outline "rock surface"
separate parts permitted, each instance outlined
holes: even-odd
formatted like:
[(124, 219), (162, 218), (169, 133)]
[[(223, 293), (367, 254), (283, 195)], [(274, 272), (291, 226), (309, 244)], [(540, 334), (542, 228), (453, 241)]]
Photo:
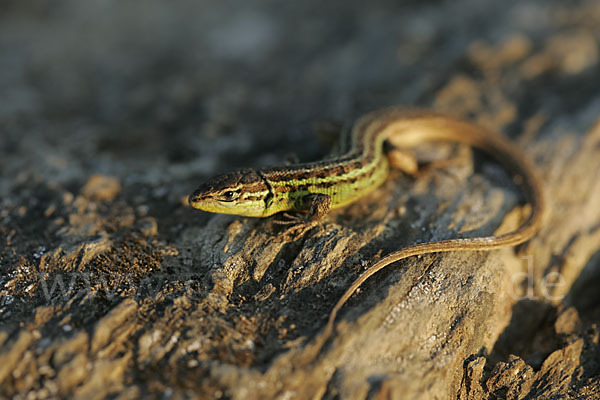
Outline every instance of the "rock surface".
[[(51, 2), (6, 1), (0, 14), (0, 194), (0, 397), (136, 398), (140, 396), (255, 399), (270, 398), (397, 398), (518, 399), (599, 398), (600, 282), (600, 3), (595, 1), (473, 0), (398, 3), (393, 1), (279, 2), (70, 1)], [(334, 212), (299, 240), (287, 241), (274, 221), (206, 214), (187, 207), (186, 197), (201, 180), (213, 174), (245, 166), (259, 167), (283, 162), (286, 154), (295, 153), (303, 160), (319, 159), (329, 151), (320, 136), (326, 128), (339, 126), (368, 111), (391, 105), (428, 107), (467, 117), (513, 138), (534, 161), (544, 182), (550, 209), (541, 232), (526, 245), (492, 252), (429, 255), (391, 265), (366, 283), (341, 311), (334, 334), (315, 361), (302, 363), (304, 350), (316, 339), (337, 299), (366, 266), (393, 250), (415, 242), (485, 234), (514, 228), (524, 216), (519, 192), (501, 167), (468, 147), (431, 145), (418, 150), (422, 160), (453, 159), (449, 167), (431, 170), (415, 180), (396, 173), (383, 187), (355, 204)]]

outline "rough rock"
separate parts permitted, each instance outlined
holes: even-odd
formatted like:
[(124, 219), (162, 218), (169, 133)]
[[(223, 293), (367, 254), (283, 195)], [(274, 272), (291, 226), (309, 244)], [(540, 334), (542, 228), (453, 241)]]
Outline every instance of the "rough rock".
[[(0, 341), (0, 398), (298, 398), (525, 399), (600, 398), (600, 295), (600, 78), (600, 5), (597, 1), (469, 0), (426, 2), (362, 1), (304, 2), (137, 2), (63, 0), (51, 2), (6, 1), (0, 14)], [(353, 205), (335, 211), (299, 240), (289, 241), (273, 221), (209, 214), (192, 210), (185, 200), (202, 178), (231, 169), (279, 164), (292, 152), (305, 161), (322, 158), (330, 151), (320, 138), (366, 112), (391, 105), (431, 108), (463, 116), (507, 135), (526, 151), (542, 177), (549, 208), (542, 231), (525, 245), (499, 251), (422, 256), (390, 266), (365, 283), (340, 312), (333, 337), (310, 364), (302, 356), (319, 335), (336, 300), (364, 268), (387, 253), (415, 242), (504, 231), (517, 227), (527, 210), (512, 179), (491, 158), (460, 145), (424, 145), (417, 154), (425, 162), (452, 159), (447, 167), (433, 169), (415, 179), (395, 173), (381, 188)]]

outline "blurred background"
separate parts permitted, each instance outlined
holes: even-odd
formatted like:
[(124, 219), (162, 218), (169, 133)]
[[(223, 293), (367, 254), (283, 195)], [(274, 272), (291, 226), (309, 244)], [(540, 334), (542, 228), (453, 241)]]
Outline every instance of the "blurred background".
[[(108, 1), (5, 1), (0, 7), (0, 126), (2, 159), (0, 167), (5, 175), (42, 174), (61, 182), (76, 180), (94, 171), (162, 186), (170, 193), (188, 193), (192, 179), (228, 168), (273, 163), (275, 155), (294, 150), (305, 161), (321, 156), (325, 150), (314, 137), (313, 124), (322, 120), (346, 123), (366, 111), (390, 105), (432, 106), (466, 114), (472, 113), (505, 114), (492, 117), (505, 123), (529, 116), (543, 107), (549, 112), (571, 106), (560, 100), (562, 90), (579, 90), (583, 98), (597, 92), (593, 77), (598, 68), (597, 29), (597, 7), (575, 6), (583, 2), (541, 1), (379, 1), (303, 2), (253, 1), (138, 1), (130, 2)], [(577, 75), (577, 80), (547, 86), (551, 74)], [(539, 51), (543, 54), (526, 66), (517, 64), (528, 52)], [(543, 39), (559, 28), (566, 33), (549, 44)], [(529, 75), (501, 70), (511, 62)], [(482, 83), (494, 86), (501, 79), (501, 90), (485, 90)], [(544, 91), (543, 96), (531, 97), (531, 88)], [(12, 180), (3, 180), (0, 189), (9, 190)], [(458, 70), (465, 79), (452, 81)]]

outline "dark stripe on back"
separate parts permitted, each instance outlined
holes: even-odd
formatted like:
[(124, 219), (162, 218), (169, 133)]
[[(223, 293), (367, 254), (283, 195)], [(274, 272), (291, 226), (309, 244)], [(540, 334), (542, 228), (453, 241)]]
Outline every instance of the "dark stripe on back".
[[(296, 180), (323, 179), (332, 176), (337, 176), (345, 174), (355, 169), (359, 169), (373, 161), (376, 155), (377, 147), (377, 135), (381, 133), (384, 126), (381, 124), (369, 124), (370, 120), (363, 118), (357, 122), (350, 133), (352, 137), (346, 141), (350, 146), (355, 145), (347, 150), (341, 157), (331, 160), (307, 163), (263, 169), (260, 172), (266, 179), (272, 182), (278, 182)], [(369, 128), (367, 131), (365, 127)]]

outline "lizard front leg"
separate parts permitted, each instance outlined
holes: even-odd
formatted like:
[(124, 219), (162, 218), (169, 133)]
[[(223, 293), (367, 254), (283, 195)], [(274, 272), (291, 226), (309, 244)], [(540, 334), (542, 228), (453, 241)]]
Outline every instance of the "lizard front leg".
[(281, 225), (290, 225), (284, 232), (284, 236), (292, 235), (298, 238), (307, 232), (317, 224), (329, 211), (331, 207), (332, 200), (329, 195), (320, 193), (314, 193), (303, 197), (302, 202), (310, 204), (307, 215), (303, 216), (291, 215), (287, 213), (283, 214), (286, 218), (285, 220), (275, 220), (274, 222)]

